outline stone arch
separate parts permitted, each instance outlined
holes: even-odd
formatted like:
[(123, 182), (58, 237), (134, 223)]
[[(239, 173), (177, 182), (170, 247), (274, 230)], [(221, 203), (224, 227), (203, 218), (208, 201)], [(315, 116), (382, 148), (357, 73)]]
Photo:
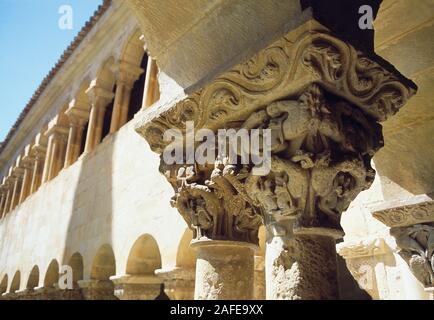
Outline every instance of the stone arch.
[(143, 33), (137, 28), (131, 35), (124, 46), (120, 56), (120, 61), (124, 61), (136, 66), (140, 66), (143, 57), (145, 53), (144, 46), (144, 42), (140, 39)]
[(116, 275), (116, 262), (114, 254), (112, 247), (108, 244), (103, 244), (99, 249), (96, 254), (92, 264), (91, 271), (91, 279), (98, 280), (109, 280), (110, 276)]
[(12, 280), (9, 291), (10, 293), (14, 293), (20, 289), (21, 275), (20, 271), (16, 271), (16, 272)]
[(95, 85), (105, 90), (112, 92), (116, 81), (116, 67), (117, 69), (116, 62), (114, 58), (115, 57), (110, 57), (104, 62), (98, 71), (95, 79), (91, 82), (90, 86), (95, 86)]
[(3, 277), (1, 282), (0, 283), (0, 295), (7, 292), (8, 280), (8, 276), (6, 273)]
[(59, 277), (59, 265), (56, 259), (53, 259), (50, 263), (47, 269), (44, 279), (44, 287), (52, 287), (56, 284), (58, 283)]
[(39, 268), (36, 264), (32, 269), (29, 275), (28, 280), (26, 285), (26, 289), (33, 289), (39, 286), (39, 279), (40, 275)]
[(73, 274), (73, 281), (75, 285), (78, 281), (83, 280), (83, 273), (84, 267), (82, 255), (80, 253), (76, 252), (71, 257), (68, 262), (68, 265), (72, 268)]
[(128, 257), (126, 269), (126, 273), (130, 275), (135, 275), (154, 274), (155, 269), (160, 269), (162, 265), (160, 250), (156, 241), (150, 234), (146, 234), (141, 236), (136, 240), (131, 249)]
[(194, 250), (190, 247), (190, 244), (193, 238), (193, 231), (187, 228), (182, 237), (178, 246), (177, 254), (176, 259), (176, 266), (179, 267), (191, 268), (195, 268), (196, 262), (196, 254)]

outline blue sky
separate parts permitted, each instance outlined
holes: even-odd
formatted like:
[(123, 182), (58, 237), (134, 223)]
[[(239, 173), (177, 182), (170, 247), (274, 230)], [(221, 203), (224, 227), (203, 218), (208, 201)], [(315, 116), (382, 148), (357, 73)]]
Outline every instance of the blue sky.
[[(9, 130), (45, 76), (58, 60), (63, 51), (73, 39), (103, 0), (0, 0), (0, 135), (0, 141), (3, 141)], [(73, 11), (73, 30), (63, 30), (59, 28), (59, 20), (63, 14), (59, 14), (59, 8), (63, 5), (70, 5)]]

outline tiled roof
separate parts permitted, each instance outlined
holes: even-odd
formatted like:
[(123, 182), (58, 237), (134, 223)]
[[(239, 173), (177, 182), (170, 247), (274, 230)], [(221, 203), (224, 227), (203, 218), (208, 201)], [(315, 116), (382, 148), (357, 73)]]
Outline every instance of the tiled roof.
[(29, 101), (8, 133), (3, 142), (0, 142), (0, 152), (1, 154), (10, 140), (15, 133), (26, 116), (35, 104), (43, 92), (50, 83), (57, 73), (70, 57), (86, 36), (111, 5), (112, 0), (104, 0), (102, 4), (98, 8), (77, 35), (71, 43), (64, 51), (60, 58), (53, 68), (49, 72), (43, 80)]

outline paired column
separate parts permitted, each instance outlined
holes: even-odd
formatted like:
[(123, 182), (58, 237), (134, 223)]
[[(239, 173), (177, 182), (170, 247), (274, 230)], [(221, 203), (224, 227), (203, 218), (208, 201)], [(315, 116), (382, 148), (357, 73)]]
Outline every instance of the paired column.
[(85, 151), (86, 153), (90, 152), (101, 142), (104, 119), (106, 108), (115, 95), (113, 93), (98, 86), (95, 79), (91, 85), (91, 87), (85, 92), (89, 97), (91, 104), (91, 108), (90, 112), (88, 129), (87, 133)]
[(48, 139), (48, 143), (42, 179), (42, 183), (49, 181), (56, 177), (60, 170), (63, 168), (66, 150), (66, 145), (67, 139), (69, 132), (68, 125), (68, 121), (66, 115), (62, 113), (54, 118), (49, 124), (45, 135)]
[(22, 183), (24, 172), (24, 170), (20, 167), (18, 165), (22, 165), (21, 164), (20, 156), (17, 161), (17, 166), (15, 167), (13, 168), (12, 173), (12, 182), (13, 186), (10, 204), (9, 212), (13, 210), (18, 206), (19, 202), (20, 194)]
[(65, 112), (68, 117), (69, 121), (69, 130), (67, 147), (64, 166), (68, 167), (75, 162), (78, 158), (80, 154), (81, 144), (83, 136), (84, 131), (84, 127), (88, 120), (89, 119), (90, 105), (87, 101), (81, 101), (74, 99), (70, 104), (68, 110)]
[(20, 204), (26, 200), (26, 199), (30, 194), (31, 185), (34, 162), (35, 161), (31, 153), (31, 145), (28, 145), (25, 149), (22, 159), (22, 165), (24, 172), (23, 176), (23, 180), (21, 189), (19, 202)]
[[(160, 169), (174, 187), (175, 193), (172, 203), (195, 232), (194, 246), (198, 252), (195, 299), (251, 299), (253, 295), (253, 244), (257, 244), (257, 229), (263, 221), (267, 231), (266, 274), (267, 299), (339, 299), (337, 279), (336, 239), (344, 237), (339, 218), (359, 192), (370, 187), (376, 173), (369, 164), (373, 156), (384, 145), (380, 122), (394, 115), (416, 91), (416, 85), (370, 54), (365, 54), (330, 34), (321, 24), (312, 19), (257, 53), (249, 61), (235, 66), (201, 89), (150, 120), (143, 121), (136, 129), (149, 143), (152, 150), (162, 155)], [(179, 145), (188, 145), (183, 157), (170, 157)], [(175, 130), (178, 144), (165, 140), (164, 136), (170, 129)], [(200, 134), (207, 142), (195, 138), (194, 133), (203, 128)], [(232, 128), (236, 132), (227, 132), (225, 128)]]
[(7, 195), (7, 189), (3, 182), (3, 184), (0, 187), (0, 195), (1, 193), (0, 202), (0, 220), (3, 216), (3, 211), (5, 206)]
[(6, 197), (5, 195), (4, 205), (2, 211), (2, 218), (4, 218), (9, 211), (10, 207), (10, 203), (12, 194), (13, 182), (12, 182), (10, 177), (7, 177), (4, 181), (3, 186), (4, 184), (5, 191)]
[(404, 260), (415, 277), (424, 287), (429, 299), (433, 299), (434, 285), (434, 202), (429, 197), (422, 195), (406, 201), (401, 201), (384, 204), (375, 210), (373, 216), (387, 226), (391, 228), (390, 233), (395, 239), (399, 250), (398, 253)]
[(140, 76), (144, 71), (144, 70), (128, 63), (129, 62), (121, 61), (119, 65), (117, 84), (116, 90), (113, 110), (111, 122), (110, 133), (113, 133), (119, 130), (127, 121), (132, 88), (135, 82)]
[(43, 129), (43, 133), (39, 133), (35, 138), (35, 142), (31, 149), (31, 153), (34, 160), (32, 176), (30, 190), (30, 195), (36, 192), (42, 183), (42, 179), (44, 166), (47, 150), (47, 139), (44, 133), (48, 127)]

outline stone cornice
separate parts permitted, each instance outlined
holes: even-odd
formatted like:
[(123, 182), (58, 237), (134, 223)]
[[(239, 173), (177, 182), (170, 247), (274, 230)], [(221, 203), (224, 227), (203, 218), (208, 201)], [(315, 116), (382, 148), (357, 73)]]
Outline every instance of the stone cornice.
[[(387, 226), (392, 228), (401, 227), (424, 223), (433, 222), (434, 220), (434, 201), (428, 200), (429, 198), (425, 196), (418, 196), (407, 202), (404, 201), (392, 203), (387, 207), (382, 209), (378, 208), (373, 210), (373, 216)], [(386, 204), (382, 206), (388, 205)]]

